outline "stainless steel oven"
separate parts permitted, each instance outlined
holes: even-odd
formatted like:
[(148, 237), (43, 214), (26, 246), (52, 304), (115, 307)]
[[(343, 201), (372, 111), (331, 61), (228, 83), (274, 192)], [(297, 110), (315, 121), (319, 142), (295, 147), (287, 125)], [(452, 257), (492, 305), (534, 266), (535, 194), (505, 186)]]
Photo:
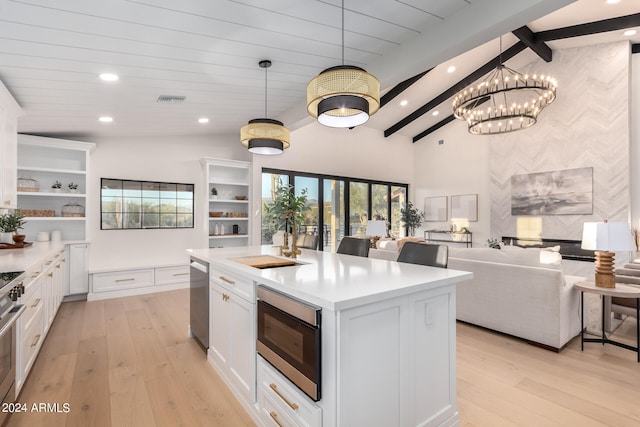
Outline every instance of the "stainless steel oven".
[(305, 393), (315, 401), (321, 400), (321, 308), (298, 300), (263, 286), (258, 286), (257, 291), (258, 326), (257, 341), (257, 350), (260, 355)]
[[(23, 285), (21, 281), (25, 276), (24, 272), (10, 272), (6, 273), (0, 273), (0, 393), (1, 403), (14, 402), (16, 398), (15, 391), (16, 364), (17, 330), (17, 320), (24, 310), (24, 306), (17, 303), (24, 290)], [(0, 410), (0, 425), (4, 422), (9, 413)]]

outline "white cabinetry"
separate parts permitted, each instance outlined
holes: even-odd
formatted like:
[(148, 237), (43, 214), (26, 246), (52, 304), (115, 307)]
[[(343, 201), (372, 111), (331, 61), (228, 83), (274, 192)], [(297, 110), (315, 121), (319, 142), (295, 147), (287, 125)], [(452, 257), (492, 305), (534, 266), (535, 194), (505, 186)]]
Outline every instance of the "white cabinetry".
[(17, 174), (16, 170), (17, 158), (17, 118), (24, 113), (4, 85), (0, 81), (0, 208), (4, 209), (17, 207)]
[(65, 295), (82, 294), (88, 293), (89, 289), (88, 258), (88, 244), (85, 243), (81, 244), (71, 244), (67, 245), (68, 251), (68, 289), (65, 289)]
[[(35, 241), (38, 232), (60, 230), (64, 240), (86, 240), (87, 228), (85, 216), (63, 216), (62, 209), (64, 205), (75, 204), (81, 205), (85, 211), (91, 203), (87, 198), (87, 191), (89, 167), (89, 154), (96, 144), (90, 143), (39, 137), (27, 135), (18, 135), (18, 177), (35, 179), (39, 185), (39, 191), (18, 191), (18, 208), (31, 211), (24, 229), (28, 241)], [(51, 188), (55, 181), (62, 183), (62, 191), (58, 192)], [(68, 186), (72, 182), (78, 185), (76, 192), (71, 192)]]
[[(251, 162), (220, 159), (205, 158), (201, 160), (205, 169), (206, 183), (205, 187), (208, 192), (205, 196), (206, 204), (206, 222), (205, 230), (208, 230), (208, 247), (246, 246), (249, 244), (250, 228), (249, 214), (251, 210), (250, 195), (251, 171)], [(217, 195), (211, 194), (214, 188)], [(238, 233), (234, 233), (235, 227)]]
[(138, 268), (123, 270), (95, 271), (90, 274), (90, 282), (88, 300), (94, 300), (144, 294), (189, 287), (189, 265), (173, 265), (171, 266), (162, 266)]
[(210, 269), (210, 345), (208, 353), (208, 359), (226, 381), (246, 403), (252, 404), (255, 400), (256, 356), (256, 315), (254, 286), (253, 282), (219, 270)]
[[(456, 406), (455, 369), (451, 364), (455, 359), (455, 302), (454, 285), (343, 311), (338, 320), (339, 349), (337, 362), (338, 408), (337, 425), (398, 426), (439, 425), (450, 423), (457, 418)], [(335, 421), (325, 420), (325, 425), (336, 425)]]
[(62, 301), (64, 291), (65, 273), (64, 265), (66, 261), (64, 249), (59, 249), (41, 263), (33, 266), (27, 270), (27, 276), (23, 283), (25, 290), (20, 299), (20, 304), (24, 304), (26, 308), (18, 322), (18, 335), (16, 381), (16, 389), (18, 393), (26, 379), (41, 347), (45, 337)]

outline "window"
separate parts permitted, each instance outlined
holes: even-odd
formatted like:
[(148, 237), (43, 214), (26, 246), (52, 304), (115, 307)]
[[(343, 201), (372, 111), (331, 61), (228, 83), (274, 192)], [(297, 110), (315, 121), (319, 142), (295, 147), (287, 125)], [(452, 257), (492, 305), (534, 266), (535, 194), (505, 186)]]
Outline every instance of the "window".
[(113, 179), (101, 178), (101, 230), (124, 229), (190, 228), (194, 227), (193, 215), (194, 211), (194, 184), (186, 184)]
[[(369, 219), (386, 220), (389, 224), (391, 236), (402, 237), (406, 235), (406, 231), (400, 222), (400, 209), (406, 207), (407, 184), (373, 181), (361, 179), (264, 168), (262, 175), (262, 198), (263, 206), (273, 200), (272, 191), (279, 185), (293, 183), (295, 194), (299, 194), (305, 188), (308, 192), (308, 205), (312, 209), (305, 214), (305, 225), (297, 232), (314, 234), (320, 236), (319, 250), (335, 251), (341, 240), (346, 235), (365, 237), (366, 233), (366, 226)], [(272, 234), (277, 230), (272, 230), (270, 224), (266, 223), (263, 214), (262, 225), (262, 244), (272, 244)]]

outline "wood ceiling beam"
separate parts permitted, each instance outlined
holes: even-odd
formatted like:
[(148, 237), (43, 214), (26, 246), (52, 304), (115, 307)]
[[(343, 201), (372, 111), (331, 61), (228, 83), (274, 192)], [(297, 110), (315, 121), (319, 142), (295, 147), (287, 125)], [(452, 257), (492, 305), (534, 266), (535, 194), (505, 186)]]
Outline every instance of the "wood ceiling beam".
[(529, 27), (525, 25), (511, 32), (522, 42), (542, 59), (547, 62), (552, 62), (552, 51), (550, 47), (545, 43), (540, 41), (536, 41), (535, 35)]
[(430, 69), (412, 77), (404, 81), (399, 83), (382, 96), (380, 100), (380, 107), (382, 107), (399, 95), (407, 89), (422, 77), (432, 70), (433, 68)]
[[(455, 117), (452, 113), (451, 115), (443, 119), (424, 131), (420, 133), (412, 138), (412, 142), (414, 143), (434, 132), (449, 123), (455, 120)], [(476, 104), (476, 106), (482, 105), (490, 100), (490, 97), (487, 96), (480, 99)]]
[(542, 31), (535, 33), (535, 38), (536, 42), (543, 42), (595, 34), (640, 26), (640, 13), (588, 23), (575, 25), (551, 30)]
[(500, 60), (502, 55), (502, 62), (505, 62), (512, 58), (526, 48), (525, 44), (520, 41), (511, 47), (482, 66), (416, 110), (401, 120), (384, 131), (384, 136), (389, 137), (401, 129), (453, 96), (458, 92), (487, 74), (498, 66), (501, 62)]
[(632, 44), (631, 49), (632, 47), (632, 54), (635, 54), (640, 53), (640, 44)]

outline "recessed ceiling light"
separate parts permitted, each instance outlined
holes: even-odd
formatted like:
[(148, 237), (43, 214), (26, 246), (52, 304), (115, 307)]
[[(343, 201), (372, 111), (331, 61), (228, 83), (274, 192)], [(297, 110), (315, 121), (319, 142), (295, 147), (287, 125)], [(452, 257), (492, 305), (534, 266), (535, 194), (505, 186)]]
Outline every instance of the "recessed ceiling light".
[(119, 79), (118, 75), (111, 73), (103, 73), (99, 76), (101, 80), (109, 82), (113, 82), (118, 80)]
[(435, 110), (437, 111), (433, 111), (432, 113), (432, 117), (433, 115), (434, 117), (439, 115), (439, 111)]
[(620, 2), (620, 0), (607, 0), (607, 4), (615, 4)]
[(628, 30), (623, 33), (626, 36), (632, 36), (636, 34), (637, 32), (636, 30), (632, 29), (630, 30)]
[(204, 124), (209, 123), (209, 118), (203, 117), (201, 118), (199, 118), (198, 121), (199, 123)]
[(100, 122), (107, 123), (113, 122), (113, 118), (108, 116), (102, 116), (98, 119)]
[(447, 72), (450, 73), (454, 72), (456, 69), (456, 67), (452, 65), (453, 66), (449, 66), (447, 69)]
[(408, 100), (404, 99), (406, 100), (402, 100), (400, 103), (401, 106), (403, 107), (407, 105), (408, 104)]

